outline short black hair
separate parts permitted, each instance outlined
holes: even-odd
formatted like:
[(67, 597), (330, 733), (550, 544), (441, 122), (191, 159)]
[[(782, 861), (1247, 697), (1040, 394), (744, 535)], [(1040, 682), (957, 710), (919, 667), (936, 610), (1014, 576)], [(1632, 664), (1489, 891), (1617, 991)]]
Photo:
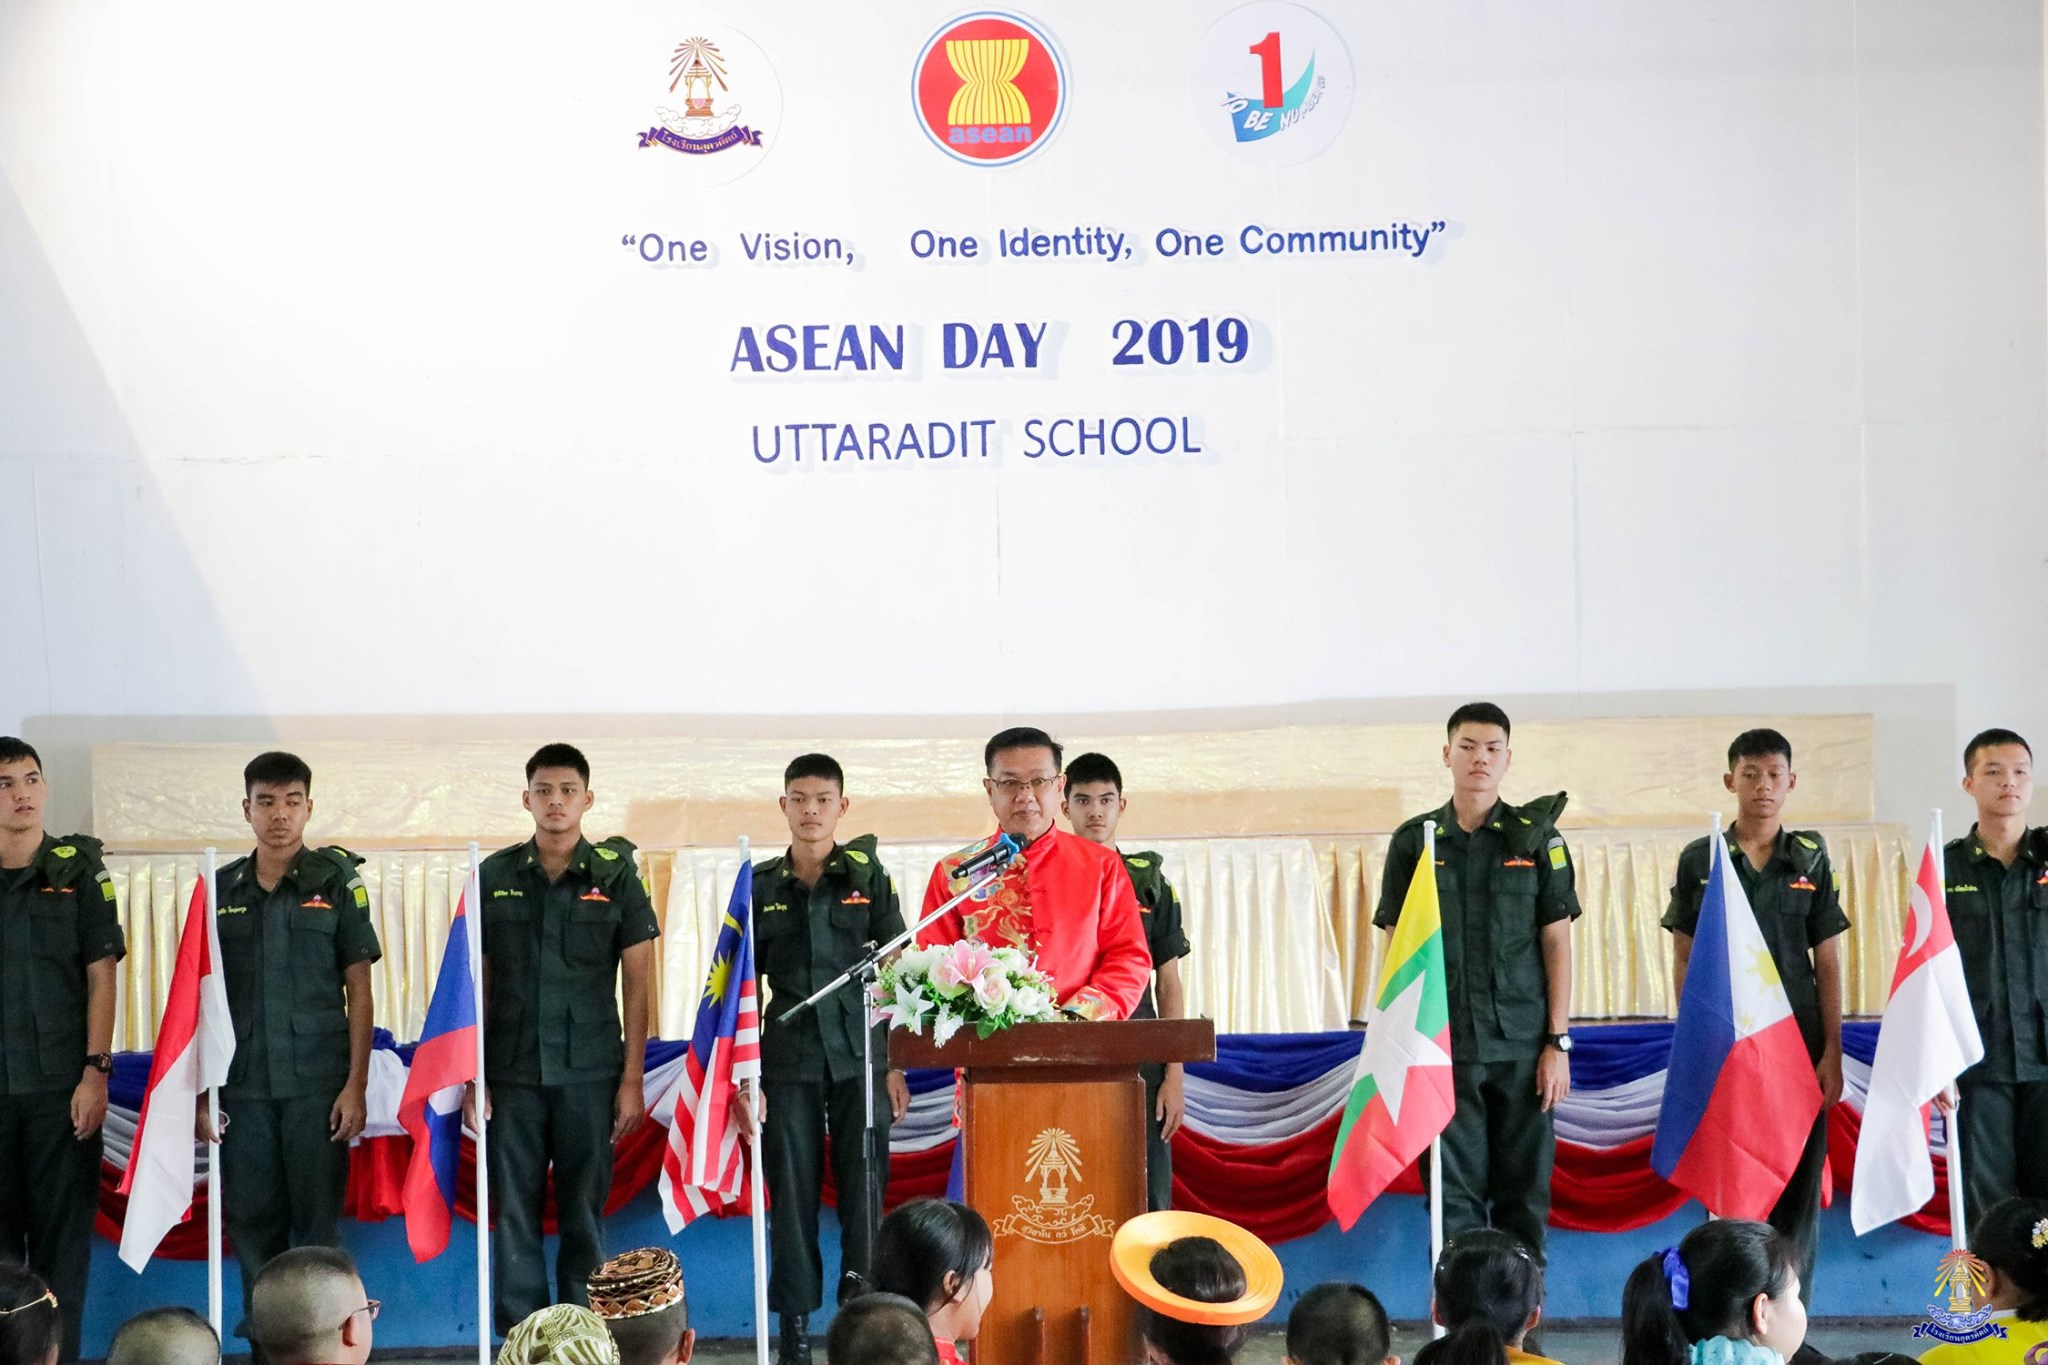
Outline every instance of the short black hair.
[(171, 1343), (178, 1340), (176, 1333), (188, 1333), (194, 1346), (201, 1338), (211, 1343), (211, 1359), (217, 1363), (220, 1355), (219, 1338), (208, 1321), (190, 1308), (182, 1306), (162, 1306), (141, 1312), (128, 1319), (115, 1333), (109, 1346), (107, 1360), (109, 1365), (161, 1365)]
[(1068, 791), (1078, 785), (1107, 782), (1115, 788), (1120, 796), (1123, 792), (1123, 780), (1116, 764), (1106, 755), (1094, 751), (1077, 756), (1067, 767)]
[(0, 1311), (6, 1314), (0, 1317), (0, 1360), (39, 1363), (56, 1351), (63, 1334), (62, 1315), (57, 1307), (43, 1297), (50, 1292), (47, 1283), (25, 1265), (13, 1260), (0, 1260)]
[(542, 745), (528, 760), (525, 767), (525, 777), (530, 783), (536, 772), (544, 768), (569, 768), (576, 771), (581, 781), (588, 787), (590, 776), (590, 765), (582, 751), (566, 743), (556, 742)]
[(34, 747), (24, 740), (13, 736), (0, 736), (0, 764), (13, 763), (25, 760), (32, 761), (40, 772), (42, 766), (39, 754)]
[(936, 1340), (923, 1310), (908, 1298), (891, 1293), (869, 1293), (856, 1296), (837, 1310), (827, 1336), (827, 1360), (862, 1365), (938, 1365), (939, 1358)]
[[(300, 1306), (293, 1303), (293, 1285), (335, 1281), (344, 1278), (360, 1281), (358, 1267), (348, 1251), (334, 1247), (310, 1245), (288, 1249), (271, 1259), (256, 1276), (249, 1290), (250, 1311), (246, 1336), (272, 1360), (302, 1360), (326, 1338), (338, 1332), (342, 1324), (295, 1319)], [(274, 1286), (284, 1281), (285, 1306), (271, 1302), (281, 1291)]]
[(1769, 728), (1756, 728), (1742, 732), (1731, 742), (1727, 754), (1728, 765), (1731, 773), (1742, 759), (1782, 756), (1789, 768), (1793, 761), (1793, 751), (1789, 740), (1779, 731)]
[(657, 1365), (675, 1351), (688, 1330), (688, 1311), (686, 1301), (680, 1300), (656, 1311), (635, 1316), (605, 1319), (605, 1325), (619, 1349), (621, 1365)]
[(1361, 1285), (1339, 1282), (1320, 1283), (1303, 1294), (1289, 1314), (1286, 1325), (1286, 1354), (1298, 1365), (1381, 1365), (1391, 1352), (1391, 1332), (1385, 1309), (1374, 1293)]
[(1044, 748), (1052, 753), (1056, 772), (1061, 769), (1063, 761), (1063, 748), (1045, 731), (1036, 727), (1020, 726), (1001, 730), (987, 742), (984, 753), (985, 771), (993, 772), (993, 759), (1000, 752), (1013, 749)]
[(266, 751), (253, 758), (244, 768), (245, 795), (249, 794), (257, 784), (287, 786), (294, 782), (302, 783), (310, 796), (312, 781), (312, 772), (309, 765), (297, 755), (283, 751)]
[[(1153, 1254), (1148, 1268), (1162, 1289), (1204, 1303), (1226, 1303), (1242, 1297), (1246, 1291), (1246, 1277), (1242, 1266), (1220, 1242), (1202, 1235), (1177, 1238)], [(1200, 1365), (1234, 1358), (1249, 1336), (1249, 1325), (1198, 1325), (1173, 1318), (1142, 1304), (1136, 1309), (1137, 1324), (1144, 1339), (1177, 1365)]]
[(2026, 750), (2028, 757), (2032, 757), (2031, 747), (2024, 738), (2014, 731), (2003, 728), (1991, 728), (1980, 732), (1969, 741), (1964, 750), (1964, 763), (1966, 776), (1970, 771), (1975, 757), (1980, 750), (1992, 747), (2016, 745)]
[(828, 780), (834, 783), (843, 795), (845, 791), (845, 781), (842, 766), (832, 757), (823, 753), (807, 753), (795, 757), (786, 767), (783, 776), (784, 788), (796, 780), (811, 778)]
[(1503, 709), (1494, 703), (1475, 701), (1460, 706), (1451, 713), (1446, 726), (1447, 737), (1454, 736), (1459, 727), (1466, 724), (1498, 726), (1506, 736), (1511, 737), (1511, 727), (1509, 718)]

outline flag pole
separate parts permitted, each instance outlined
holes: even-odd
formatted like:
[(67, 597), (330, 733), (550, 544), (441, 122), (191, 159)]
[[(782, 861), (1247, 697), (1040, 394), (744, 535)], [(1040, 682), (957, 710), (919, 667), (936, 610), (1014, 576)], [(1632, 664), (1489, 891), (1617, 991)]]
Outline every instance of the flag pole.
[[(763, 1146), (763, 1085), (757, 1077), (749, 1089), (755, 1138), (748, 1143), (751, 1187), (750, 1202), (756, 1354), (757, 1365), (769, 1365), (766, 1226), (763, 1204), (765, 1181)], [(739, 842), (741, 866), (738, 875), (751, 876), (750, 838), (741, 835)], [(750, 893), (746, 933), (753, 934), (754, 916)]]
[[(1429, 1283), (1433, 1285), (1435, 1269), (1441, 1257), (1444, 1244), (1443, 1223), (1443, 1183), (1441, 1131), (1431, 1138), (1429, 1150), (1430, 1172), (1429, 1188), (1430, 1260)], [(1435, 863), (1436, 839), (1436, 821), (1426, 819), (1423, 826), (1425, 843), (1424, 855), (1433, 869)], [(1435, 1319), (1432, 1311), (1432, 1334), (1434, 1338), (1443, 1338), (1447, 1329)]]
[(480, 849), (477, 841), (468, 842), (469, 865), (463, 896), (466, 937), (469, 949), (476, 1027), (475, 1087), (476, 1101), (475, 1183), (478, 1338), (478, 1365), (491, 1365), (492, 1318), (490, 1304), (490, 1213), (485, 1112), (489, 1101), (485, 1069), (485, 1019), (484, 978), (481, 934), (482, 904), (480, 880)]
[[(208, 1318), (217, 1338), (221, 1338), (223, 1321), (222, 1202), (220, 1170), (222, 1142), (218, 1087), (209, 1087), (206, 1098), (210, 1129), (215, 1139), (207, 1154), (208, 1246)], [(210, 846), (203, 851), (201, 875), (203, 879), (207, 921), (211, 925), (217, 912), (217, 848)]]
[[(1947, 1088), (1951, 1106), (1944, 1118), (1946, 1138), (1946, 1168), (1952, 1248), (1959, 1251), (1966, 1249), (1967, 1236), (1960, 1115), (1961, 1100), (1958, 1086), (1953, 1080)], [(1945, 849), (1942, 809), (1937, 807), (1932, 810), (1931, 824), (1932, 840), (1938, 862), (1938, 871), (1945, 893), (1946, 885)]]

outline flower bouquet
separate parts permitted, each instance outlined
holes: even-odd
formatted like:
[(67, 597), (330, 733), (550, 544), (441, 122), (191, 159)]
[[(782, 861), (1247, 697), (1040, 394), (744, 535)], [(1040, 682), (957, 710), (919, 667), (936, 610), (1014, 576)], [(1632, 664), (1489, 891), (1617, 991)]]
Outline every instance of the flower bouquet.
[(930, 1022), (934, 1042), (943, 1047), (962, 1026), (972, 1024), (981, 1039), (1018, 1023), (1056, 1021), (1053, 983), (1030, 956), (1013, 947), (990, 947), (976, 939), (951, 944), (908, 948), (880, 967), (872, 994), (876, 1016), (917, 1034)]

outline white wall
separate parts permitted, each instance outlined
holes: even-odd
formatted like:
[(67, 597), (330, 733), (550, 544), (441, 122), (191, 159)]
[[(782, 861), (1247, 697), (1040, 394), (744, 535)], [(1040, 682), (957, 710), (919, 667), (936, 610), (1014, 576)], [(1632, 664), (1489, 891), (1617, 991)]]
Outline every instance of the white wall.
[[(1306, 166), (1267, 171), (1233, 162), (1195, 128), (1189, 69), (1220, 3), (1034, 3), (1066, 52), (1074, 103), (1058, 136), (1023, 165), (995, 172), (948, 163), (907, 115), (910, 63), (945, 7), (782, 2), (733, 10), (779, 71), (784, 110), (760, 169), (716, 190), (689, 183), (673, 152), (640, 148), (679, 28), (670, 7), (374, 6), (10, 4), (0, 12), (0, 729), (60, 738), (290, 727), (276, 718), (506, 714), (885, 717), (1203, 712), (1500, 694), (1582, 714), (1797, 696), (1824, 710), (1868, 702), (1913, 774), (1881, 791), (1897, 819), (1950, 792), (1958, 737), (1994, 722), (2048, 734), (2042, 17), (2035, 3), (1323, 3), (1359, 75), (1343, 138)], [(1014, 448), (1025, 416), (1063, 412), (1191, 414), (1204, 458), (763, 469), (747, 447), (755, 422), (995, 417)], [(1426, 257), (925, 266), (908, 256), (909, 230), (1113, 223), (1144, 246), (1158, 227), (1335, 226), (1394, 218), (1450, 223)], [(806, 320), (914, 323), (926, 337), (920, 378), (739, 383), (726, 375), (737, 325)], [(1103, 363), (1116, 317), (1247, 316), (1262, 353), (1232, 372), (1125, 373)], [(938, 324), (949, 319), (1036, 318), (1063, 339), (1055, 375), (994, 381), (936, 373)], [(857, 241), (857, 269), (758, 268), (736, 234), (766, 226)], [(653, 269), (618, 242), (644, 230), (711, 239), (716, 269)]]

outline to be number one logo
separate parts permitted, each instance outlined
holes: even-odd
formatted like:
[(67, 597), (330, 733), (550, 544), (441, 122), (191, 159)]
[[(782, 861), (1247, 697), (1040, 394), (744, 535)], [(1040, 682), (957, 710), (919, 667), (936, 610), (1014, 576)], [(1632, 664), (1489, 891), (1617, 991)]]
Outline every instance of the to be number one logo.
[[(1306, 161), (1334, 143), (1343, 126), (1352, 96), (1353, 71), (1341, 38), (1320, 16), (1286, 0), (1255, 0), (1217, 20), (1198, 46), (1191, 88), (1207, 133), (1243, 161), (1266, 165), (1291, 165)], [(1247, 54), (1256, 62), (1257, 84), (1252, 83)]]
[(1260, 41), (1249, 46), (1248, 52), (1259, 58), (1262, 81), (1262, 106), (1272, 110), (1281, 107), (1284, 102), (1284, 92), (1281, 57), (1281, 36), (1277, 30), (1267, 33)]

